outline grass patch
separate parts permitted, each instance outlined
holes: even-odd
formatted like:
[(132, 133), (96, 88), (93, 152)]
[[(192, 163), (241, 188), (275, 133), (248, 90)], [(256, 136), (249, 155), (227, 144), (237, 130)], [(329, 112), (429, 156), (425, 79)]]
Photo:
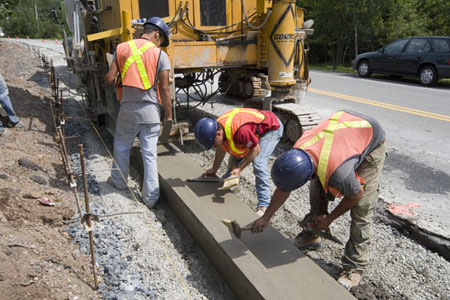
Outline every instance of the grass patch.
[(356, 74), (356, 71), (354, 70), (349, 66), (337, 66), (334, 70), (333, 65), (327, 64), (312, 64), (308, 67), (313, 70), (318, 70), (334, 72), (342, 73), (355, 74)]

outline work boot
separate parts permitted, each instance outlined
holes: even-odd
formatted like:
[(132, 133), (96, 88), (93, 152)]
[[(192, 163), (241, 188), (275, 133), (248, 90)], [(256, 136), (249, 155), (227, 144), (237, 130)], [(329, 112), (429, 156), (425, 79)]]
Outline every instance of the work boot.
[(304, 230), (298, 234), (295, 239), (292, 239), (293, 244), (300, 249), (315, 250), (320, 249), (322, 240), (320, 236), (308, 230)]
[(260, 217), (262, 217), (267, 209), (267, 207), (259, 206), (257, 208), (256, 214)]
[(13, 123), (10, 121), (8, 121), (7, 126), (10, 128), (23, 128), (25, 127), (23, 122), (22, 121), (16, 122), (18, 123)]
[(127, 186), (119, 187), (115, 185), (113, 181), (111, 176), (107, 179), (107, 183), (115, 188), (115, 189), (120, 190), (125, 190), (129, 188)]
[(148, 207), (146, 208), (153, 209), (154, 209), (158, 202), (151, 203), (149, 202), (142, 202)]
[(341, 274), (337, 281), (345, 288), (349, 290), (359, 284), (362, 278), (362, 272), (354, 270), (348, 270), (341, 273)]
[(11, 135), (10, 131), (8, 129), (4, 128), (0, 128), (0, 137), (7, 137)]

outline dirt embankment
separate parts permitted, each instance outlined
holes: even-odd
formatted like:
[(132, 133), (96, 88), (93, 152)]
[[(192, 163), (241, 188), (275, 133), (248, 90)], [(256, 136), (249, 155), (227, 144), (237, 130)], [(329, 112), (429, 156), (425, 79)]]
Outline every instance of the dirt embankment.
[[(73, 194), (67, 186), (59, 152), (53, 139), (54, 131), (48, 103), (44, 100), (51, 95), (45, 85), (48, 77), (47, 71), (40, 67), (39, 59), (34, 57), (27, 49), (10, 43), (0, 42), (0, 71), (9, 87), (10, 98), (17, 115), (25, 125), (24, 129), (9, 129), (12, 135), (0, 138), (0, 288), (2, 292), (2, 299), (98, 299), (97, 293), (89, 286), (92, 282), (92, 274), (89, 258), (81, 253), (68, 235), (63, 229), (71, 218), (76, 208)], [(56, 206), (43, 206), (37, 200), (42, 197), (50, 199)]]

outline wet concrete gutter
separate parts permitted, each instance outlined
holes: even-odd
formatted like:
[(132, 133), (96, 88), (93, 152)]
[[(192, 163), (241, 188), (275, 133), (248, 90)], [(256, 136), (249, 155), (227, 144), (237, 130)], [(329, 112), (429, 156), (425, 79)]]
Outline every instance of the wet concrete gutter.
[(244, 232), (240, 241), (220, 222), (224, 218), (238, 220), (241, 225), (246, 225), (256, 219), (256, 214), (230, 192), (218, 191), (219, 183), (187, 183), (186, 179), (198, 176), (203, 171), (188, 156), (170, 144), (165, 146), (160, 145), (158, 149), (158, 166), (160, 177), (161, 195), (171, 206), (177, 215), (227, 282), (230, 287), (239, 299), (356, 299), (309, 258), (294, 246), (276, 230), (269, 226), (264, 233), (256, 234)]
[(399, 230), (400, 233), (414, 240), (421, 245), (440, 255), (448, 261), (450, 261), (450, 238), (441, 235), (418, 226), (406, 218), (403, 218), (389, 211), (387, 203), (380, 198), (379, 197), (376, 209), (376, 219), (381, 222)]

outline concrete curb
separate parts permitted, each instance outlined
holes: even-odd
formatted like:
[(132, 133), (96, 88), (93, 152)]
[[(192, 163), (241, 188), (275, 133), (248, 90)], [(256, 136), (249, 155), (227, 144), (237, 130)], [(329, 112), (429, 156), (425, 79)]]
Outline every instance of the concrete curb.
[[(249, 224), (256, 219), (256, 214), (230, 192), (218, 191), (219, 183), (186, 183), (186, 179), (197, 176), (203, 171), (189, 157), (171, 144), (158, 146), (158, 166), (160, 177), (161, 195), (166, 200), (183, 223), (224, 278), (237, 297), (243, 299), (354, 299), (354, 297), (278, 232), (270, 226), (261, 234), (244, 233), (241, 239), (236, 238), (220, 221), (225, 218), (239, 221), (241, 225)], [(140, 155), (134, 156), (139, 159)]]

